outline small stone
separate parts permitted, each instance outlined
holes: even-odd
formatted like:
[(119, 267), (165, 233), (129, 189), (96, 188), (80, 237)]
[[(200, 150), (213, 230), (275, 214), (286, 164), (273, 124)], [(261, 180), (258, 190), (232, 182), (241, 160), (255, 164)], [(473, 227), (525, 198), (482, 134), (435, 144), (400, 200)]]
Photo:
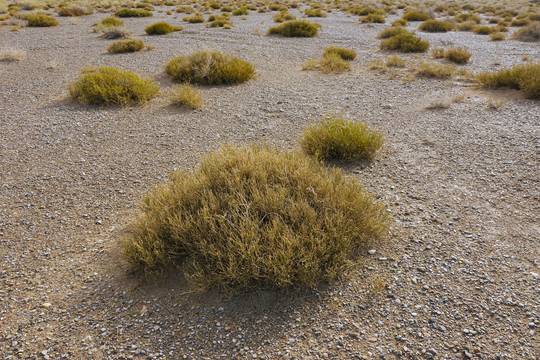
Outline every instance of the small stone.
[(46, 302), (42, 304), (42, 307), (46, 308), (50, 308), (52, 305), (51, 303), (47, 302)]
[(369, 250), (368, 252), (371, 256), (372, 255), (376, 253), (376, 250), (372, 249), (373, 250)]

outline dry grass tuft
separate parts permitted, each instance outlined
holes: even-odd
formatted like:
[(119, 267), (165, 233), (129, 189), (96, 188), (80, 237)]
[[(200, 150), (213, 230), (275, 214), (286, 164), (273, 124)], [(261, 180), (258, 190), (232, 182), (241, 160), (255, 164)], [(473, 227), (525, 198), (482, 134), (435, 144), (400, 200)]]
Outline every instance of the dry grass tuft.
[(534, 22), (529, 25), (524, 27), (523, 27), (515, 32), (512, 36), (515, 39), (520, 41), (533, 42), (539, 42), (540, 40), (540, 22)]
[(319, 25), (310, 22), (305, 20), (291, 20), (283, 23), (269, 28), (268, 33), (271, 35), (276, 34), (281, 35), (287, 37), (313, 37), (317, 35), (319, 27)]
[(198, 90), (192, 87), (188, 84), (183, 84), (185, 85), (180, 86), (175, 89), (171, 98), (171, 103), (175, 105), (185, 106), (191, 109), (195, 109), (201, 107), (203, 103), (201, 95)]
[(330, 46), (326, 48), (325, 49), (323, 55), (324, 56), (331, 54), (336, 54), (339, 56), (344, 60), (353, 60), (355, 59), (357, 55), (355, 51), (351, 49), (344, 48), (342, 47)]
[(217, 288), (228, 293), (240, 293), (260, 288), (315, 287), (321, 282), (337, 277), (350, 265), (354, 263), (369, 242), (379, 239), (385, 231), (387, 220), (383, 207), (367, 196), (357, 182), (348, 180), (337, 169), (327, 170), (316, 161), (300, 154), (282, 153), (265, 146), (238, 147), (230, 145), (208, 155), (194, 173), (174, 172), (169, 181), (150, 192), (141, 203), (141, 213), (130, 225), (128, 236), (122, 239), (123, 254), (134, 270), (153, 275), (176, 269), (182, 271), (194, 288), (201, 290)]
[(432, 17), (428, 14), (417, 11), (412, 10), (414, 11), (406, 11), (402, 18), (403, 19), (409, 22), (421, 21), (425, 21), (430, 19)]
[(161, 21), (163, 22), (158, 22), (148, 26), (145, 28), (145, 32), (149, 35), (163, 35), (171, 33), (175, 31), (179, 31), (183, 30), (183, 28), (178, 26), (173, 26), (167, 23), (167, 22)]
[(123, 26), (115, 26), (113, 27), (109, 27), (105, 29), (101, 29), (98, 31), (103, 31), (103, 33), (100, 37), (107, 39), (119, 39), (123, 38), (125, 39), (129, 38), (132, 34), (128, 29)]
[(144, 43), (142, 40), (134, 39), (128, 40), (118, 40), (111, 44), (108, 48), (108, 53), (124, 53), (141, 51), (144, 47)]
[(199, 51), (188, 56), (183, 55), (173, 59), (166, 65), (166, 73), (170, 75), (174, 81), (178, 82), (203, 84), (208, 85), (233, 84), (237, 84), (245, 82), (254, 77), (255, 71), (254, 66), (245, 61), (230, 55), (219, 52), (205, 51)]
[(511, 68), (506, 68), (492, 73), (488, 72), (481, 73), (477, 75), (476, 79), (483, 87), (490, 88), (495, 88), (508, 87), (514, 89), (521, 90), (527, 98), (539, 100), (540, 98), (540, 62), (527, 62), (527, 63), (517, 65)]
[(69, 91), (72, 98), (82, 103), (93, 105), (121, 105), (125, 106), (131, 104), (144, 104), (159, 92), (159, 86), (150, 79), (146, 79), (133, 72), (109, 67), (101, 67), (84, 70), (80, 79), (70, 85)]
[(444, 57), (450, 61), (459, 64), (463, 64), (467, 63), (472, 55), (466, 48), (458, 47), (456, 48), (451, 48), (445, 51), (445, 53)]
[(115, 16), (120, 17), (151, 17), (153, 16), (152, 12), (149, 11), (144, 9), (137, 8), (135, 9), (123, 9), (115, 13)]
[(417, 68), (418, 75), (430, 77), (443, 78), (450, 77), (455, 74), (456, 70), (456, 66), (452, 65), (444, 64), (438, 64), (430, 63), (425, 61), (421, 61)]
[(0, 48), (0, 61), (9, 62), (15, 62), (22, 61), (26, 59), (26, 51), (21, 49), (5, 48)]
[(57, 20), (53, 17), (47, 14), (27, 14), (22, 17), (22, 18), (28, 22), (26, 26), (33, 27), (49, 27), (58, 26), (59, 24)]
[(204, 22), (204, 18), (202, 14), (201, 13), (197, 13), (190, 16), (183, 17), (182, 20), (186, 21), (189, 23), (202, 23)]
[(60, 7), (57, 11), (57, 12), (59, 16), (68, 17), (77, 17), (86, 15), (90, 15), (94, 12), (91, 6), (76, 5), (74, 4), (75, 5), (70, 5), (62, 7)]
[(490, 33), (490, 40), (493, 41), (502, 41), (506, 39), (506, 35), (504, 33), (500, 32)]
[(429, 19), (431, 20), (427, 20), (420, 25), (419, 29), (428, 32), (447, 32), (455, 28), (454, 24), (446, 21), (444, 21)]
[(375, 131), (369, 130), (365, 123), (348, 120), (338, 115), (333, 115), (322, 120), (319, 124), (310, 126), (305, 129), (301, 143), (302, 148), (305, 153), (321, 160), (373, 160), (377, 151), (383, 144), (383, 139), (381, 134)]
[(429, 47), (429, 43), (414, 35), (410, 33), (406, 32), (388, 38), (383, 40), (380, 45), (382, 49), (391, 50), (398, 50), (406, 53), (413, 52), (425, 52)]

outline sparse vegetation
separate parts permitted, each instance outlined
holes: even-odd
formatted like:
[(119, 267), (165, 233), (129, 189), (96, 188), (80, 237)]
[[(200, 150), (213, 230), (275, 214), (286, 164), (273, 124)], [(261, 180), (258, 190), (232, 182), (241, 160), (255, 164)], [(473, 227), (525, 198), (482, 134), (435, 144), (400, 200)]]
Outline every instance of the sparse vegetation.
[(124, 25), (123, 21), (122, 20), (118, 18), (113, 16), (109, 16), (109, 17), (103, 19), (99, 22), (93, 27), (94, 32), (101, 33), (103, 33), (117, 27), (123, 27)]
[(429, 14), (428, 14), (413, 10), (413, 11), (406, 11), (402, 18), (403, 19), (409, 22), (421, 21), (425, 21), (431, 18)]
[(223, 84), (238, 84), (247, 81), (253, 77), (255, 73), (254, 67), (250, 63), (227, 54), (223, 54), (219, 52), (205, 51), (200, 51), (188, 56), (183, 55), (173, 59), (166, 65), (166, 73), (170, 75), (174, 81), (178, 82), (210, 85), (214, 84), (218, 85)]
[(279, 23), (283, 23), (281, 22), (296, 20), (296, 16), (295, 16), (287, 11), (283, 11), (285, 12), (282, 12), (275, 14), (273, 18), (274, 22)]
[(378, 38), (384, 38), (382, 39), (388, 38), (399, 35), (408, 33), (408, 31), (404, 28), (400, 26), (391, 26), (393, 27), (388, 27), (384, 29), (378, 34)]
[(506, 87), (522, 91), (527, 98), (539, 100), (540, 98), (540, 62), (526, 62), (528, 63), (516, 65), (514, 67), (502, 69), (495, 72), (485, 72), (478, 74), (476, 78), (483, 87), (490, 88), (497, 88)]
[(287, 37), (312, 37), (317, 35), (319, 27), (318, 25), (305, 20), (291, 20), (283, 23), (269, 28), (268, 33), (272, 35), (275, 34), (281, 35)]
[(386, 21), (385, 17), (383, 15), (374, 13), (371, 13), (361, 18), (360, 21), (364, 23), (377, 23), (384, 24)]
[(446, 51), (444, 57), (450, 61), (459, 64), (464, 64), (468, 62), (472, 54), (465, 48), (459, 47), (455, 48), (451, 48)]
[(446, 32), (451, 30), (454, 28), (454, 24), (450, 23), (451, 22), (437, 20), (429, 19), (431, 20), (427, 20), (420, 25), (419, 29), (428, 32)]
[(504, 33), (500, 32), (495, 32), (490, 34), (490, 40), (495, 41), (501, 41), (506, 39), (506, 35)]
[(142, 40), (134, 39), (128, 40), (119, 40), (112, 43), (108, 48), (108, 53), (124, 53), (141, 51), (144, 47), (144, 43)]
[(381, 48), (388, 50), (397, 50), (408, 53), (411, 52), (425, 52), (429, 47), (429, 43), (414, 35), (410, 33), (406, 32), (384, 39), (381, 43)]
[(183, 20), (188, 22), (189, 23), (202, 23), (204, 22), (204, 18), (202, 14), (201, 13), (197, 13), (190, 16), (183, 17)]
[(93, 105), (117, 105), (144, 104), (159, 92), (159, 86), (150, 79), (146, 79), (133, 72), (125, 70), (121, 70), (111, 67), (101, 67), (83, 70), (81, 78), (70, 85), (69, 90), (72, 98), (82, 103)]
[(173, 95), (171, 97), (171, 101), (174, 105), (185, 106), (191, 109), (195, 109), (201, 107), (203, 103), (201, 95), (197, 90), (188, 84), (184, 84), (174, 89)]
[(0, 61), (9, 62), (15, 62), (22, 61), (26, 59), (26, 51), (21, 49), (7, 48), (0, 48)]
[(342, 47), (330, 46), (326, 48), (325, 49), (323, 55), (324, 56), (326, 56), (330, 54), (336, 54), (340, 56), (343, 60), (353, 60), (355, 59), (357, 55), (355, 51), (351, 49), (344, 48)]
[(430, 63), (425, 61), (421, 61), (417, 68), (418, 75), (430, 77), (442, 78), (451, 77), (456, 72), (456, 68), (454, 65), (444, 64), (440, 64)]
[(193, 174), (186, 171), (173, 173), (169, 181), (148, 194), (141, 203), (141, 213), (131, 224), (128, 235), (122, 241), (123, 254), (134, 269), (147, 274), (157, 274), (180, 268), (193, 287), (200, 290), (215, 288), (231, 293), (239, 293), (261, 288), (302, 287), (315, 287), (319, 283), (339, 276), (346, 266), (356, 259), (359, 253), (366, 245), (382, 236), (387, 221), (382, 207), (366, 194), (356, 182), (348, 180), (337, 169), (327, 170), (316, 161), (300, 154), (282, 153), (265, 146), (236, 147), (228, 145), (207, 156)]
[(49, 27), (58, 26), (59, 24), (57, 20), (53, 17), (47, 14), (27, 14), (23, 16), (23, 20), (27, 20), (27, 26), (32, 27)]
[(475, 34), (484, 35), (488, 35), (496, 31), (495, 27), (485, 26), (477, 26), (472, 29), (472, 30)]
[(339, 115), (335, 115), (323, 119), (320, 124), (310, 126), (305, 129), (301, 143), (302, 148), (306, 154), (313, 156), (320, 160), (365, 160), (370, 161), (374, 159), (377, 151), (381, 148), (383, 141), (382, 135), (376, 131), (369, 130), (366, 124), (361, 122), (356, 122), (346, 119)]
[(60, 7), (57, 11), (57, 12), (59, 16), (70, 17), (76, 17), (80, 16), (89, 15), (93, 13), (93, 11), (92, 7), (88, 6), (78, 5), (67, 5), (69, 6)]
[(318, 67), (315, 68), (325, 73), (333, 73), (338, 74), (350, 70), (350, 64), (342, 58), (339, 54), (334, 53), (330, 53), (323, 56), (318, 62)]
[(520, 41), (533, 42), (539, 42), (540, 40), (540, 22), (534, 22), (529, 25), (524, 27), (523, 27), (515, 32), (512, 36), (515, 39)]
[(127, 18), (128, 17), (151, 17), (153, 16), (152, 12), (148, 11), (148, 10), (136, 8), (137, 9), (123, 9), (115, 13), (115, 16)]
[(166, 22), (161, 21), (163, 22), (158, 22), (148, 26), (145, 28), (145, 32), (149, 35), (162, 35), (171, 33), (175, 31), (179, 31), (183, 30), (183, 28), (178, 26), (172, 26)]

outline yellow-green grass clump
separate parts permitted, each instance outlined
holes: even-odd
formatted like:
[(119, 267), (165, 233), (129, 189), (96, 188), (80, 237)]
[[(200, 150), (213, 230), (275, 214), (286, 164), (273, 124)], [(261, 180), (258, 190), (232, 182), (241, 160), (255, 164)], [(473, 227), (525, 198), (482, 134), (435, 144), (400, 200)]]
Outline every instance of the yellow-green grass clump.
[(274, 15), (273, 19), (275, 23), (280, 23), (288, 21), (296, 20), (296, 16), (292, 14), (287, 11), (283, 11)]
[(72, 98), (82, 103), (93, 105), (117, 105), (144, 104), (159, 92), (159, 85), (150, 79), (144, 78), (133, 72), (125, 70), (121, 70), (111, 67), (102, 67), (84, 70), (80, 79), (71, 84), (69, 90)]
[(124, 53), (141, 51), (144, 47), (144, 43), (142, 40), (134, 39), (130, 39), (128, 40), (119, 40), (112, 43), (108, 48), (108, 53)]
[(175, 105), (181, 106), (185, 106), (191, 109), (195, 109), (201, 107), (203, 104), (202, 97), (198, 90), (197, 90), (188, 84), (183, 85), (175, 88), (171, 97), (171, 102)]
[(454, 24), (450, 23), (451, 22), (430, 19), (422, 23), (419, 27), (420, 30), (428, 32), (447, 32), (453, 29), (454, 28)]
[(506, 34), (505, 34), (501, 32), (495, 32), (490, 34), (490, 40), (493, 41), (501, 41), (506, 39)]
[(410, 33), (406, 32), (387, 38), (381, 41), (381, 48), (387, 50), (396, 50), (407, 53), (416, 52), (425, 52), (429, 47), (429, 43), (414, 35)]
[(512, 36), (515, 39), (520, 41), (533, 42), (539, 42), (540, 40), (540, 22), (534, 22), (529, 25), (524, 27), (523, 27), (515, 32)]
[(161, 21), (163, 22), (158, 22), (148, 26), (145, 28), (145, 32), (149, 35), (163, 35), (171, 33), (175, 31), (179, 31), (183, 30), (183, 28), (179, 26), (173, 26), (167, 23), (167, 22)]
[(304, 20), (291, 20), (283, 23), (269, 28), (268, 33), (271, 35), (276, 34), (281, 35), (287, 37), (313, 37), (317, 35), (320, 25), (312, 23), (308, 21)]
[(311, 8), (313, 9), (306, 9), (304, 13), (307, 17), (327, 17), (327, 14), (325, 13), (320, 9), (315, 9)]
[(413, 10), (411, 11), (407, 11), (401, 18), (409, 22), (421, 21), (425, 21), (431, 18), (429, 14), (420, 12), (418, 11)]
[(383, 136), (377, 131), (369, 130), (367, 124), (360, 122), (354, 122), (337, 115), (325, 118), (320, 124), (310, 126), (305, 129), (301, 143), (302, 148), (306, 154), (313, 156), (318, 159), (326, 161), (333, 160), (365, 160), (370, 161), (374, 159), (377, 152), (383, 144)]
[(371, 13), (367, 15), (362, 17), (360, 20), (361, 22), (366, 23), (377, 23), (384, 24), (386, 21), (385, 17), (383, 15), (374, 13)]
[(527, 62), (527, 63), (514, 66), (514, 67), (502, 69), (495, 72), (486, 72), (478, 74), (477, 77), (478, 82), (484, 87), (489, 88), (497, 88), (506, 87), (522, 91), (526, 98), (540, 100), (540, 62)]
[(189, 23), (202, 23), (204, 22), (204, 18), (202, 14), (201, 13), (198, 13), (188, 16), (182, 18), (182, 20), (186, 21)]
[(443, 78), (451, 77), (456, 71), (456, 66), (448, 64), (438, 64), (430, 63), (423, 60), (418, 66), (417, 70), (419, 75), (428, 77)]
[(497, 32), (497, 28), (488, 26), (487, 26), (480, 25), (475, 27), (471, 30), (476, 34), (483, 35), (488, 35), (492, 33)]
[(93, 13), (93, 11), (92, 7), (88, 6), (78, 5), (66, 5), (68, 6), (59, 7), (57, 11), (57, 12), (59, 16), (68, 17), (77, 17), (87, 15), (89, 15)]
[(58, 26), (59, 22), (53, 17), (47, 14), (27, 14), (22, 17), (22, 18), (28, 22), (26, 26), (33, 27), (51, 27)]
[(242, 7), (233, 11), (232, 14), (234, 16), (245, 16), (249, 14), (247, 7)]
[(349, 49), (342, 47), (332, 46), (328, 46), (330, 47), (325, 48), (323, 55), (324, 56), (326, 56), (330, 54), (336, 54), (340, 56), (343, 60), (353, 60), (355, 59), (357, 55), (355, 51), (351, 49)]
[(392, 37), (394, 36), (408, 33), (408, 32), (404, 27), (400, 26), (391, 26), (393, 27), (388, 27), (384, 29), (378, 34), (378, 38), (383, 38), (383, 39)]
[(124, 22), (120, 19), (114, 16), (110, 16), (103, 19), (99, 22), (93, 27), (94, 31), (94, 32), (101, 33), (105, 32), (111, 29), (111, 28), (120, 27), (124, 26)]
[(115, 16), (120, 17), (151, 17), (153, 16), (152, 12), (149, 11), (144, 9), (137, 8), (135, 9), (123, 9), (115, 13)]
[(183, 55), (173, 59), (166, 65), (166, 73), (170, 75), (174, 81), (185, 83), (194, 83), (207, 85), (236, 84), (245, 82), (252, 78), (255, 74), (255, 70), (252, 64), (228, 54), (224, 54), (220, 52), (208, 51), (199, 51), (188, 56)]
[(387, 220), (383, 207), (368, 196), (357, 182), (344, 177), (338, 169), (328, 170), (317, 161), (301, 154), (283, 153), (266, 146), (253, 146), (239, 147), (227, 145), (205, 157), (194, 172), (183, 171), (172, 173), (168, 182), (156, 188), (143, 199), (139, 216), (131, 222), (127, 234), (121, 241), (123, 253), (134, 270), (151, 276), (181, 270), (192, 286), (197, 290), (217, 289), (233, 294), (264, 288), (314, 288), (321, 282), (340, 276), (347, 267), (357, 262), (359, 254), (371, 243), (381, 238), (386, 228)]
[(467, 63), (472, 55), (468, 50), (468, 49), (461, 47), (457, 47), (455, 48), (451, 48), (445, 51), (444, 57), (450, 61), (459, 64), (463, 64)]

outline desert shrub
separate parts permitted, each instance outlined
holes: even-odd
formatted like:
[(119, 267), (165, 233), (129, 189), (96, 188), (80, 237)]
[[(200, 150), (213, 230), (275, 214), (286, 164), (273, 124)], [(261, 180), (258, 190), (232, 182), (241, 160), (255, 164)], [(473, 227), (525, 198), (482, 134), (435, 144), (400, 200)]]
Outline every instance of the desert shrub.
[(481, 20), (478, 16), (471, 14), (467, 13), (463, 13), (456, 16), (455, 19), (458, 23), (470, 21), (475, 23), (478, 24), (482, 21)]
[(408, 31), (404, 28), (400, 26), (391, 26), (393, 27), (388, 27), (384, 29), (378, 34), (378, 38), (389, 38), (394, 36), (408, 33)]
[(204, 84), (208, 85), (217, 84), (238, 84), (247, 81), (253, 77), (255, 73), (254, 67), (250, 63), (227, 54), (223, 54), (219, 52), (205, 51), (200, 51), (187, 56), (183, 55), (173, 59), (166, 65), (166, 73), (170, 75), (174, 81), (178, 82)]
[(446, 32), (451, 30), (454, 28), (454, 24), (450, 23), (451, 22), (437, 20), (429, 19), (431, 20), (427, 20), (420, 25), (419, 29), (428, 32)]
[(7, 48), (0, 48), (0, 61), (9, 62), (15, 62), (22, 61), (26, 59), (26, 51), (21, 49)]
[(239, 16), (248, 15), (249, 13), (247, 8), (245, 7), (241, 7), (241, 8), (234, 10), (232, 13), (233, 16)]
[(490, 40), (495, 41), (501, 41), (506, 39), (506, 35), (504, 33), (500, 32), (490, 33)]
[(512, 35), (513, 38), (520, 41), (535, 42), (536, 42), (540, 41), (540, 22), (533, 22), (533, 23), (518, 30)]
[(283, 12), (282, 12), (275, 14), (273, 18), (274, 22), (279, 23), (283, 23), (281, 22), (296, 20), (296, 16), (295, 16), (287, 11)]
[(57, 20), (53, 17), (49, 15), (45, 14), (27, 14), (23, 16), (23, 20), (27, 20), (27, 26), (32, 27), (49, 27), (58, 26), (59, 24)]
[(348, 9), (349, 12), (353, 14), (361, 16), (365, 16), (371, 14), (375, 14), (384, 15), (387, 13), (383, 10), (372, 7), (353, 7)]
[(145, 32), (150, 35), (161, 35), (168, 34), (175, 31), (179, 31), (183, 30), (183, 28), (178, 26), (172, 26), (166, 22), (158, 22), (148, 26), (145, 28)]
[(457, 27), (458, 30), (461, 31), (472, 31), (476, 25), (475, 23), (471, 21), (467, 21), (467, 22), (460, 23)]
[(540, 100), (540, 62), (528, 62), (524, 64), (517, 65), (511, 68), (507, 68), (494, 72), (484, 72), (477, 75), (476, 79), (483, 87), (490, 88), (508, 87), (514, 89), (521, 90), (527, 98)]
[(150, 11), (143, 9), (123, 9), (115, 13), (115, 16), (120, 17), (152, 17), (153, 15)]
[(306, 9), (304, 13), (307, 17), (326, 17), (327, 15), (320, 9), (315, 9), (311, 8), (313, 9)]
[(112, 43), (108, 48), (108, 53), (119, 53), (136, 52), (142, 50), (144, 47), (144, 41), (136, 39), (132, 39), (130, 40), (119, 40)]
[(470, 58), (472, 54), (465, 48), (459, 47), (455, 48), (451, 48), (447, 50), (446, 49), (445, 55), (444, 57), (450, 61), (458, 64), (462, 64), (467, 63)]
[(183, 84), (185, 85), (180, 86), (175, 89), (171, 98), (171, 102), (176, 105), (185, 106), (189, 108), (194, 109), (201, 107), (203, 103), (201, 95), (197, 90), (188, 84)]
[(523, 19), (517, 19), (511, 22), (510, 26), (517, 27), (522, 27), (528, 25), (530, 22), (530, 20), (525, 18)]
[(407, 22), (405, 19), (398, 19), (394, 21), (390, 24), (395, 27), (406, 26)]
[(429, 47), (429, 43), (414, 35), (410, 33), (406, 32), (383, 40), (380, 45), (382, 49), (391, 50), (397, 50), (408, 53), (409, 52), (425, 52)]
[(228, 13), (233, 11), (233, 8), (229, 6), (224, 6), (222, 7), (221, 7), (220, 11), (222, 12), (226, 12)]
[(89, 15), (93, 13), (93, 9), (89, 6), (75, 5), (69, 5), (71, 6), (60, 7), (57, 11), (57, 12), (59, 16), (68, 17), (73, 17), (80, 16)]
[(395, 67), (402, 68), (406, 66), (406, 61), (398, 56), (399, 55), (394, 55), (386, 58), (385, 63), (386, 66), (391, 67)]
[(305, 20), (292, 20), (269, 28), (268, 33), (271, 34), (278, 34), (287, 37), (312, 37), (317, 35), (319, 27), (318, 25)]
[(232, 27), (232, 23), (230, 22), (228, 18), (220, 18), (218, 19), (212, 20), (208, 20), (210, 21), (206, 26), (210, 28), (222, 27), (225, 28), (229, 29)]
[(361, 22), (366, 23), (379, 23), (384, 24), (386, 21), (385, 17), (379, 14), (370, 14), (360, 18)]
[(123, 26), (118, 26), (114, 27), (110, 27), (102, 30), (104, 31), (101, 37), (107, 39), (112, 39), (129, 38), (132, 34), (128, 29)]
[(336, 54), (339, 56), (344, 60), (353, 60), (355, 59), (357, 55), (355, 51), (351, 49), (344, 48), (342, 47), (330, 46), (326, 48), (325, 49), (323, 55), (324, 56), (331, 54)]
[(342, 58), (339, 54), (335, 53), (331, 53), (323, 56), (319, 61), (319, 65), (318, 69), (324, 73), (334, 73), (338, 74), (350, 70), (350, 64)]
[(432, 49), (431, 54), (434, 58), (444, 58), (446, 54), (446, 52), (444, 48), (434, 48), (436, 49)]
[(451, 77), (456, 71), (456, 67), (453, 65), (442, 64), (444, 65), (425, 62), (426, 61), (422, 61), (418, 66), (417, 71), (418, 75), (430, 77), (442, 78)]
[(109, 67), (101, 67), (96, 69), (90, 69), (83, 71), (81, 78), (70, 85), (69, 90), (72, 98), (82, 103), (93, 105), (116, 105), (144, 104), (159, 92), (159, 86), (150, 79), (146, 79), (133, 72)]
[(189, 23), (202, 23), (204, 22), (204, 18), (202, 14), (201, 13), (197, 13), (190, 16), (183, 17), (183, 20), (188, 22)]
[(110, 16), (103, 19), (94, 26), (94, 28), (98, 26), (102, 27), (103, 28), (120, 26), (124, 26), (124, 22), (120, 19), (116, 17), (112, 16)]
[(319, 124), (307, 127), (304, 131), (301, 146), (304, 152), (321, 160), (373, 160), (378, 149), (379, 150), (383, 143), (382, 135), (378, 132), (369, 130), (366, 124), (345, 119), (341, 116), (335, 115), (326, 118)]
[(496, 32), (494, 27), (486, 26), (476, 26), (473, 28), (473, 32), (476, 34), (483, 35), (488, 35), (491, 33)]
[(407, 11), (401, 18), (409, 22), (421, 21), (425, 21), (431, 18), (429, 14), (423, 13), (422, 13), (418, 11), (411, 10), (413, 11)]
[(366, 249), (366, 244), (379, 239), (385, 230), (387, 221), (382, 207), (366, 194), (357, 182), (349, 180), (337, 169), (328, 170), (314, 160), (300, 154), (282, 153), (265, 146), (236, 147), (228, 145), (206, 156), (194, 172), (181, 171), (171, 174), (169, 181), (146, 195), (140, 206), (140, 215), (132, 221), (121, 243), (124, 255), (134, 270), (148, 274), (158, 274), (173, 270), (181, 270), (192, 286), (200, 290), (216, 288), (229, 293), (240, 293), (260, 288), (311, 287), (337, 276)]

